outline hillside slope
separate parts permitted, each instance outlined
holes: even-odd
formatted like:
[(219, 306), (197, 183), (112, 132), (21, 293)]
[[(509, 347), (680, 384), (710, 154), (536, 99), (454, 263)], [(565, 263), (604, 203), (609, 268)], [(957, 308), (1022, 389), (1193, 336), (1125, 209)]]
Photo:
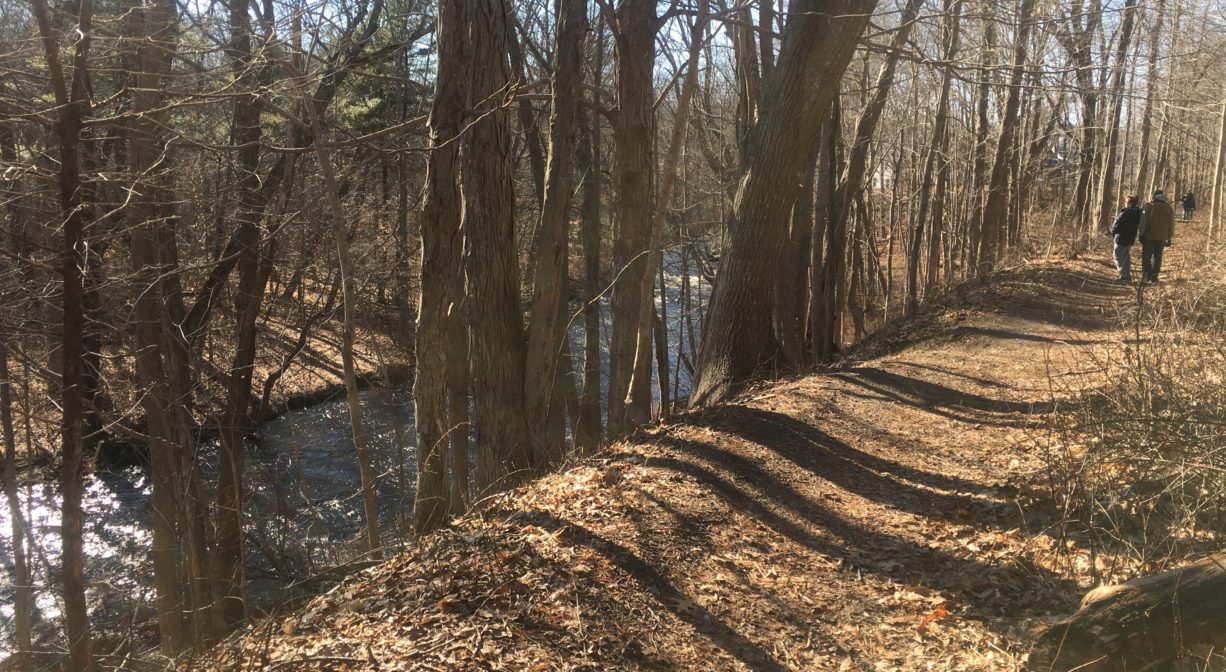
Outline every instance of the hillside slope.
[(731, 404), (687, 416), (637, 436), (600, 456), (508, 495), (395, 559), (363, 572), (291, 614), (259, 623), (213, 652), (207, 666), (228, 669), (468, 670), (1014, 670), (1036, 628), (1052, 614), (1070, 610), (1079, 588), (1044, 567), (1043, 513), (1028, 506), (1027, 487), (1036, 463), (1026, 440), (1050, 406), (1052, 385), (1076, 387), (1080, 349), (1112, 343), (1114, 304), (1128, 297), (1103, 264), (1070, 262), (997, 275), (991, 283), (960, 291), (863, 357), (834, 370), (765, 386)]

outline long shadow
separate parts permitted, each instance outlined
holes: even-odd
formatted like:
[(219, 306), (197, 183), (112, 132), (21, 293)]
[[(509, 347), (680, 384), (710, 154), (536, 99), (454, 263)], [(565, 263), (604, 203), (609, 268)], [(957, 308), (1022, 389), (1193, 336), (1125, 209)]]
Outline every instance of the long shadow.
[[(971, 557), (961, 558), (851, 521), (807, 497), (791, 484), (777, 478), (747, 458), (709, 444), (669, 436), (666, 443), (677, 452), (677, 457), (651, 458), (650, 465), (686, 475), (720, 498), (726, 505), (749, 516), (801, 546), (832, 559), (840, 559), (863, 572), (910, 584), (919, 583), (946, 593), (978, 613), (1025, 612), (1055, 603), (1064, 608), (1062, 596), (1073, 593), (1074, 584), (1044, 570), (1001, 565)], [(897, 482), (876, 476), (878, 489), (900, 488)], [(1053, 592), (1035, 590), (1037, 585), (1060, 587)], [(886, 562), (864, 563), (866, 557), (884, 558)], [(1034, 574), (1040, 574), (1046, 581), (1036, 582)]]
[(717, 616), (682, 592), (666, 576), (656, 569), (657, 563), (649, 562), (621, 544), (604, 537), (581, 525), (542, 511), (532, 511), (520, 519), (556, 534), (563, 533), (568, 542), (584, 545), (602, 555), (612, 564), (628, 574), (647, 592), (656, 596), (659, 604), (679, 619), (687, 623), (714, 644), (752, 669), (773, 672), (783, 672), (787, 670), (773, 655), (721, 620)]
[(969, 381), (982, 386), (1000, 389), (1007, 389), (1011, 387), (998, 381), (975, 376), (948, 368), (902, 360), (895, 363), (911, 368), (924, 370), (939, 374), (958, 378)]
[(982, 336), (999, 340), (1018, 340), (1048, 344), (1079, 345), (1089, 345), (1104, 342), (1100, 339), (1054, 338), (1036, 334), (1030, 334), (1012, 330), (970, 326), (958, 326), (951, 331), (951, 337), (965, 337)]
[[(858, 484), (839, 473), (839, 467), (848, 468), (877, 485), (885, 478), (893, 488), (922, 486), (928, 488), (964, 493), (984, 493), (988, 490), (981, 484), (952, 476), (926, 471), (859, 450), (817, 428), (777, 412), (745, 406), (727, 406), (719, 409), (718, 413), (704, 414), (694, 424), (729, 434), (766, 448), (816, 475), (865, 496), (872, 494), (869, 488), (847, 488)], [(964, 507), (978, 502), (975, 498), (958, 496), (953, 504)], [(931, 490), (921, 490), (925, 495), (934, 494)]]
[(1055, 405), (1051, 402), (1020, 402), (996, 399), (960, 390), (940, 384), (903, 375), (872, 366), (851, 367), (834, 374), (836, 378), (864, 389), (882, 398), (901, 403), (951, 419), (971, 423), (1002, 425), (1015, 423), (1017, 419), (1002, 419), (997, 416), (1014, 415), (1034, 416), (1051, 412)]

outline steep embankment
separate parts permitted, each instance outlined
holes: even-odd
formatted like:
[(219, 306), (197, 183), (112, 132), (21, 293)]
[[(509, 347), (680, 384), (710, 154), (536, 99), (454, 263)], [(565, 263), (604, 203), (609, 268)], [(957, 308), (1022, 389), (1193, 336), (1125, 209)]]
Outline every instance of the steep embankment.
[(471, 516), (398, 558), (368, 570), (291, 614), (265, 621), (212, 653), (208, 666), (230, 669), (531, 670), (681, 669), (708, 670), (1013, 670), (1042, 619), (1072, 607), (1078, 588), (1046, 568), (1042, 515), (1028, 507), (1025, 493), (1036, 459), (1027, 452), (1027, 436), (1050, 406), (1052, 386), (1076, 388), (1081, 349), (1113, 341), (1113, 305), (1128, 296), (1103, 263), (1068, 263), (999, 274), (990, 284), (962, 290), (862, 358), (841, 368), (760, 388), (735, 403), (684, 417), (617, 446), (606, 454), (508, 495), (478, 516)]

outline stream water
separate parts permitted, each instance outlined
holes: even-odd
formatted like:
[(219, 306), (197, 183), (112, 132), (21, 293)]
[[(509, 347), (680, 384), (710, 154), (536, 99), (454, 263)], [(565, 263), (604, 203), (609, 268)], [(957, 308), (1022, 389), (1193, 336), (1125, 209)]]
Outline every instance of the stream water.
[[(247, 451), (244, 499), (248, 570), (248, 596), (257, 607), (273, 604), (286, 596), (287, 580), (303, 578), (361, 553), (364, 522), (359, 473), (353, 452), (347, 401), (342, 393), (328, 401), (285, 413), (263, 424)], [(91, 613), (95, 623), (141, 639), (153, 636), (153, 583), (149, 555), (152, 515), (149, 477), (143, 466), (89, 475), (84, 499), (86, 572)], [(411, 393), (407, 388), (365, 390), (361, 395), (381, 521), (385, 527), (385, 541), (398, 538), (412, 507), (415, 435)], [(30, 526), (27, 548), (33, 572), (35, 629), (45, 629), (53, 638), (60, 612), (60, 501), (57, 483), (23, 483), (20, 494), (22, 510)], [(678, 335), (686, 333), (681, 297), (681, 265), (678, 255), (665, 256), (667, 283), (663, 307), (667, 314), (671, 365), (681, 397), (689, 393), (689, 376), (678, 364)], [(10, 650), (14, 615), (11, 510), (0, 503), (0, 658)], [(572, 351), (583, 353), (583, 318), (572, 321)], [(201, 464), (215, 464), (216, 444), (201, 445)], [(680, 348), (691, 361), (695, 358), (685, 337)], [(608, 371), (607, 348), (602, 348), (603, 371)], [(608, 314), (605, 306), (602, 332), (608, 334)], [(700, 318), (693, 316), (694, 328), (699, 329)], [(690, 282), (702, 285), (695, 273)]]

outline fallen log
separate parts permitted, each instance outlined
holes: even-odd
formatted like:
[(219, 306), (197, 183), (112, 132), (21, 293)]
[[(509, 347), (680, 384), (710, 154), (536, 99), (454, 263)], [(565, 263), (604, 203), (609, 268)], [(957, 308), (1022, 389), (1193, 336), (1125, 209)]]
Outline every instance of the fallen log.
[(1036, 672), (1132, 672), (1156, 669), (1193, 651), (1213, 648), (1220, 652), (1226, 644), (1226, 554), (1219, 554), (1171, 571), (1093, 590), (1084, 597), (1078, 611), (1050, 628), (1040, 636), (1030, 652), (1026, 669)]

